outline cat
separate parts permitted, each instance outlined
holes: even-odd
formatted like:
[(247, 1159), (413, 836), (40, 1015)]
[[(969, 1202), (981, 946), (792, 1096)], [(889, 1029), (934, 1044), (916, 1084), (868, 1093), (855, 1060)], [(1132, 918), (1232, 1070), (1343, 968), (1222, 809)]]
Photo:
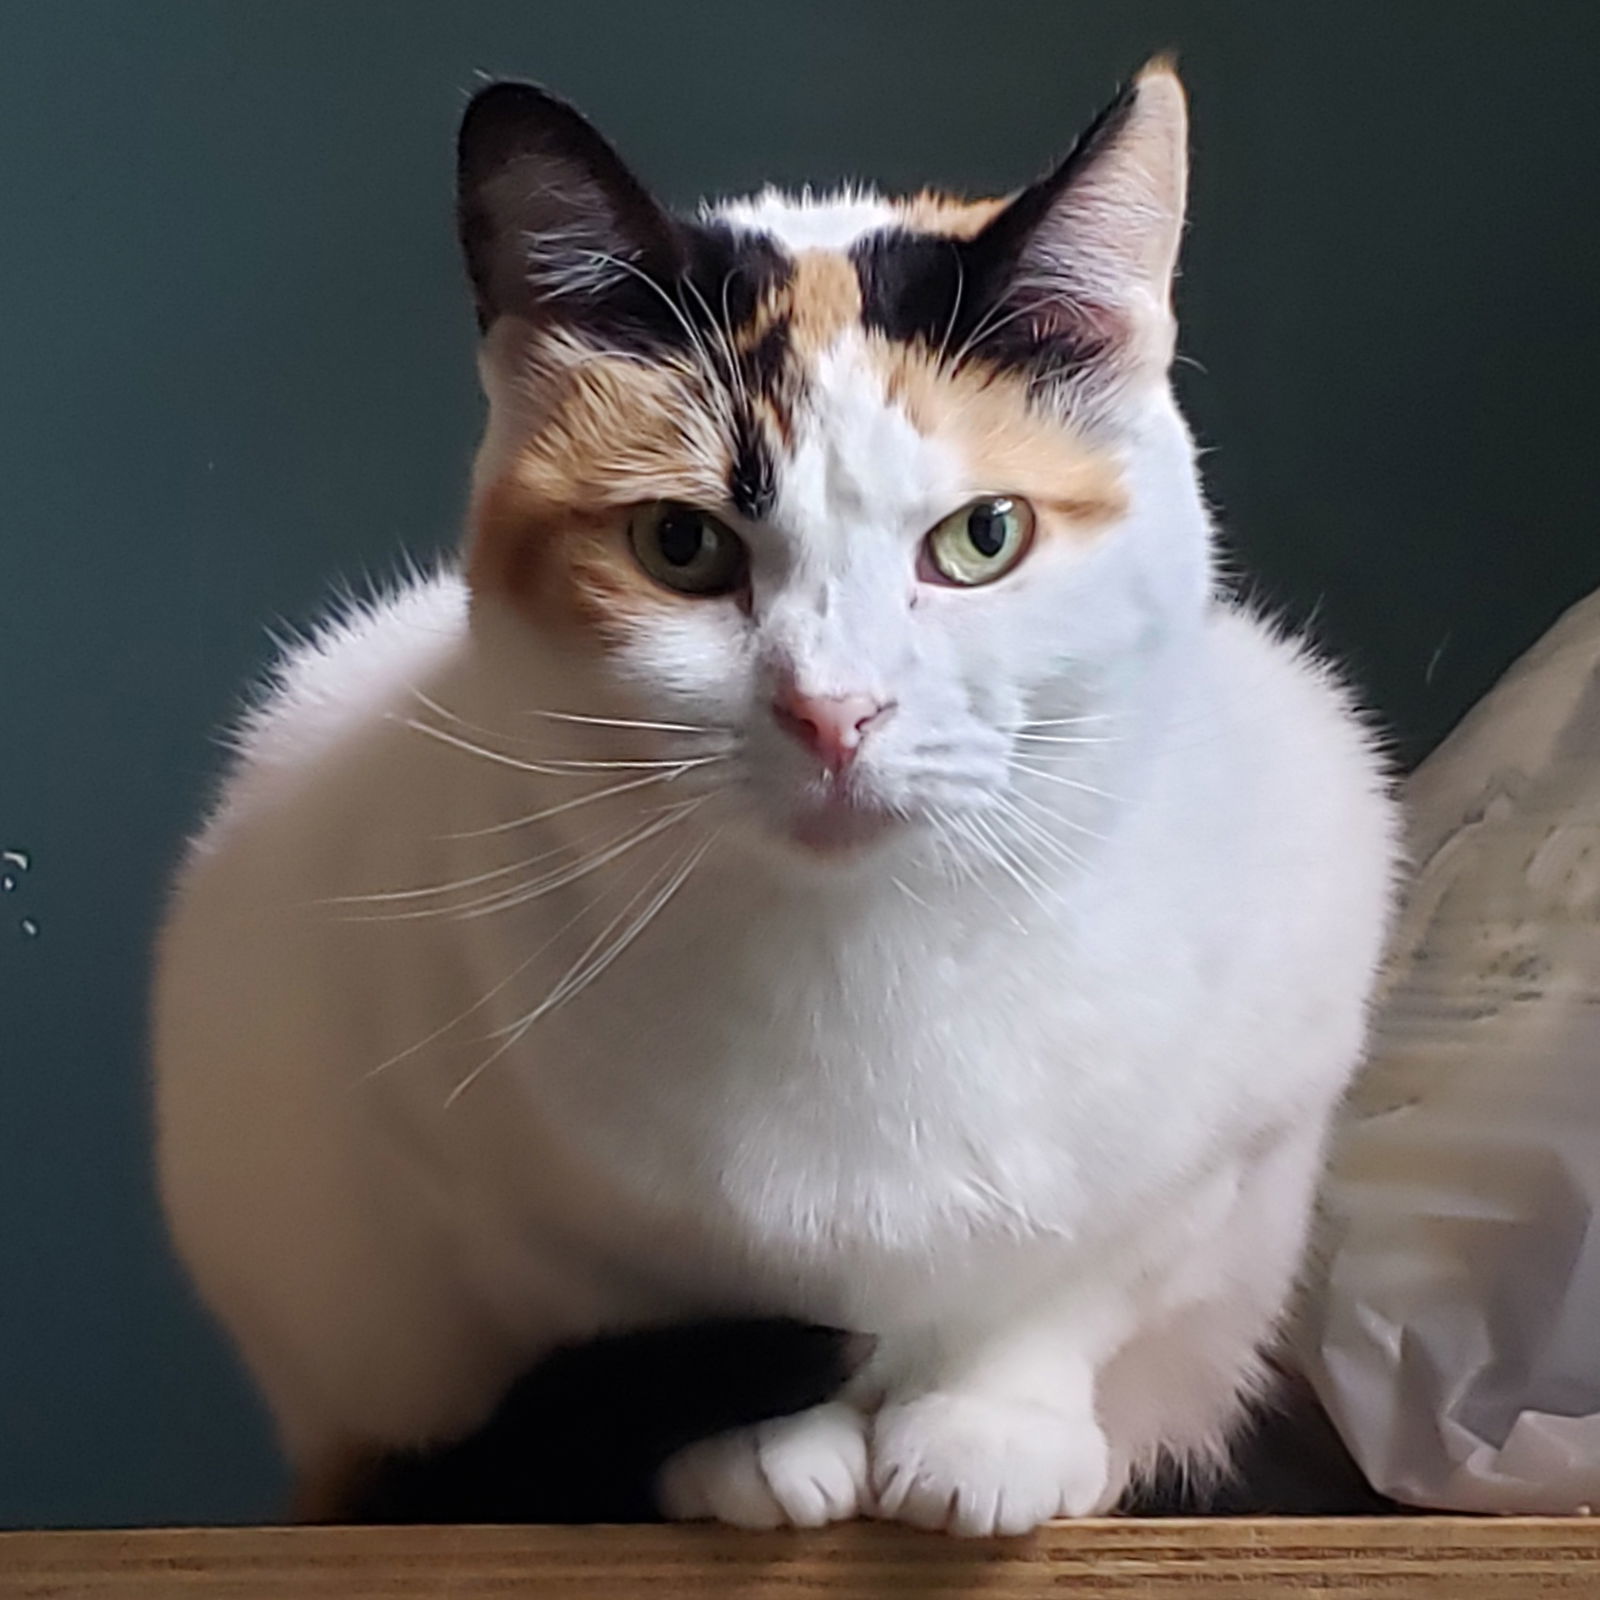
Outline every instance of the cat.
[(626, 1329), (721, 1315), (790, 1316), (871, 1336), (875, 1354), (839, 1395), (787, 1418), (721, 1432), (673, 1455), (655, 1489), (670, 1516), (766, 1528), (872, 1515), (965, 1535), (1018, 1534), (1049, 1518), (1104, 1513), (1155, 1473), (1222, 1462), (1297, 1277), (1330, 1117), (1358, 1061), (1393, 888), (1395, 821), (1378, 743), (1330, 667), (1220, 590), (1193, 446), (1171, 391), (1171, 285), (1186, 199), (1187, 103), (1174, 67), (1157, 60), (1133, 80), (1045, 178), (998, 200), (764, 193), (680, 218), (657, 203), (587, 120), (537, 87), (501, 82), (474, 96), (459, 132), (458, 223), (479, 320), (488, 423), (474, 469), (463, 560), (347, 612), (287, 654), (245, 722), (217, 804), (183, 864), (159, 944), (153, 1014), (160, 1181), (175, 1245), (259, 1384), (298, 1472), (465, 1437), (542, 1351)]

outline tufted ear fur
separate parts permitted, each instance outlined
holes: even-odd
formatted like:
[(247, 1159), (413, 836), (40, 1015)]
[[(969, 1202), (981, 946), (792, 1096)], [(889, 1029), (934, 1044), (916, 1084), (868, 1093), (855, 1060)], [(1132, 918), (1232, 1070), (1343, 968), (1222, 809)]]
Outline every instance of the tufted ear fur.
[(458, 230), (475, 296), (480, 328), (487, 329), (499, 316), (509, 314), (533, 320), (552, 313), (578, 315), (605, 299), (612, 313), (626, 315), (628, 301), (653, 292), (633, 274), (670, 279), (681, 269), (683, 248), (678, 224), (650, 195), (610, 145), (579, 112), (558, 97), (527, 83), (499, 82), (482, 89), (468, 105), (458, 135), (457, 194)]
[(1050, 400), (1085, 420), (1106, 419), (1126, 386), (1164, 375), (1174, 349), (1171, 286), (1183, 221), (1186, 181), (1186, 111), (1183, 90), (1169, 61), (1150, 64), (1097, 118), (1053, 171), (1015, 195), (968, 237), (902, 228), (865, 240), (855, 249), (866, 293), (867, 321), (892, 338), (923, 345), (941, 364), (966, 360), (1016, 374), (1035, 399)]
[(1030, 286), (1039, 293), (1102, 302), (1157, 316), (1168, 311), (1183, 219), (1187, 178), (1187, 117), (1183, 89), (1169, 61), (1153, 62), (1103, 111), (1057, 168), (1019, 195), (989, 227), (999, 238), (1013, 240), (1017, 287)]
[(1187, 119), (1184, 92), (1170, 61), (1153, 62), (1106, 108), (1053, 171), (1020, 193), (970, 245), (988, 282), (992, 331), (984, 353), (1025, 359), (1038, 383), (1062, 386), (1074, 398), (1151, 373), (1164, 374), (1174, 349), (1171, 290), (1183, 223), (1187, 175)]

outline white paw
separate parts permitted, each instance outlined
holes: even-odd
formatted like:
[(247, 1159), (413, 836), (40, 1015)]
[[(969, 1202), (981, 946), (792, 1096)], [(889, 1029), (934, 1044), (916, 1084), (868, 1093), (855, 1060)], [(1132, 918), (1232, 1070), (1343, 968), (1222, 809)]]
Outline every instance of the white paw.
[(967, 1395), (934, 1393), (886, 1406), (877, 1416), (873, 1434), (871, 1482), (877, 1516), (970, 1537), (1024, 1534), (1054, 1517), (1094, 1515), (1107, 1509), (1114, 1497), (1106, 1438), (1092, 1418), (1068, 1414), (1037, 1404)]
[(864, 1507), (867, 1476), (866, 1419), (853, 1407), (835, 1401), (792, 1416), (737, 1430), (690, 1446), (669, 1460), (658, 1479), (658, 1497), (664, 1514), (675, 1520), (717, 1520), (740, 1528), (815, 1527), (858, 1516)]

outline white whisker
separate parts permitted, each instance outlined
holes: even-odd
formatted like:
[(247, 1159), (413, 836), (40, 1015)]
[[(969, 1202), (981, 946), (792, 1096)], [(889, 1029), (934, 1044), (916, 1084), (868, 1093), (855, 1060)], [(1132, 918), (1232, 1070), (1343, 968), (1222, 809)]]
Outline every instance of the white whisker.
[(945, 331), (937, 351), (936, 362), (941, 367), (945, 365), (949, 347), (957, 322), (965, 288), (965, 275), (963, 257), (960, 247), (952, 240), (949, 244), (957, 270), (957, 279), (950, 312)]
[(630, 759), (598, 760), (557, 758), (549, 763), (556, 770), (550, 775), (567, 776), (594, 770), (656, 770), (672, 768), (682, 772), (730, 759), (726, 752), (706, 756), (650, 759)]
[(1010, 769), (1044, 781), (1050, 782), (1115, 803), (1120, 799), (1108, 791), (1086, 782), (1031, 766), (1013, 758), (1007, 763)]
[(621, 938), (612, 944), (597, 961), (588, 966), (574, 982), (565, 987), (556, 1003), (565, 1003), (591, 984), (644, 932), (649, 923), (657, 917), (714, 845), (718, 836), (715, 832), (700, 843), (682, 863)]
[(890, 881), (901, 894), (918, 906), (925, 910), (932, 910), (928, 902), (911, 889), (900, 877), (891, 875)]
[(718, 726), (647, 720), (616, 718), (532, 708), (524, 714), (556, 721), (598, 726), (643, 730), (708, 734), (725, 733), (729, 730)]
[(1048, 909), (1040, 891), (1048, 892), (1048, 888), (1035, 872), (1025, 866), (1007, 846), (1005, 838), (989, 818), (970, 814), (966, 819), (979, 838), (987, 843), (989, 859), (1017, 884), (1040, 909)]
[(361, 1076), (354, 1087), (370, 1081), (400, 1062), (416, 1054), (445, 1036), (468, 1018), (479, 1011), (527, 970), (592, 909), (595, 902), (591, 901), (579, 907), (573, 916), (563, 923), (542, 943), (488, 991), (446, 1023), (412, 1045), (400, 1051)]
[(1085, 859), (1036, 819), (1021, 809), (1008, 795), (1000, 794), (993, 797), (995, 806), (1010, 819), (1014, 827), (1027, 836), (1035, 850), (1050, 855), (1061, 865), (1078, 870), (1088, 865)]
[(593, 982), (649, 925), (687, 879), (713, 845), (718, 835), (713, 834), (691, 850), (634, 921), (617, 940), (608, 946), (604, 943), (663, 874), (658, 869), (601, 931), (543, 1001), (519, 1021), (490, 1035), (491, 1039), (504, 1036), (502, 1042), (455, 1087), (444, 1104), (448, 1110), (492, 1064), (521, 1041), (538, 1020)]
[(1014, 788), (1009, 791), (1011, 798), (1038, 811), (1061, 827), (1104, 843), (1107, 836), (1056, 810), (1025, 789)]
[(508, 740), (514, 743), (529, 743), (525, 737), (500, 731), (469, 720), (448, 709), (420, 689), (412, 685), (410, 692), (413, 698), (434, 715), (465, 730), (495, 740)]
[(1016, 740), (1037, 743), (1078, 746), (1096, 746), (1120, 742), (1111, 738), (1092, 736), (1058, 735), (1042, 734), (1019, 730), (1012, 735)]
[(334, 896), (314, 901), (312, 905), (325, 906), (388, 903), (435, 897), (462, 891), (524, 871), (551, 857), (569, 852), (573, 846), (565, 842), (532, 856), (453, 881), (395, 890)]
[[(964, 877), (989, 899), (1017, 932), (1026, 932), (1025, 926), (1010, 907), (999, 896), (985, 874), (977, 870), (976, 866), (958, 852), (952, 851), (954, 858), (960, 865)], [(993, 861), (993, 848), (972, 825), (970, 816), (939, 812), (937, 816), (946, 837), (956, 834), (963, 838), (975, 853), (987, 861)]]
[(748, 404), (748, 393), (734, 349), (729, 331), (719, 322), (693, 278), (686, 275), (680, 280), (693, 294), (702, 309), (712, 333), (721, 347), (731, 383), (736, 389), (741, 400)]
[(699, 332), (690, 320), (681, 304), (671, 296), (661, 284), (626, 258), (602, 251), (593, 251), (587, 253), (598, 261), (614, 265), (635, 278), (653, 292), (671, 312), (688, 338), (702, 372), (708, 382), (709, 398), (725, 425), (731, 429), (733, 420), (727, 395), (717, 379), (716, 364)]
[(1044, 303), (1038, 299), (1033, 299), (1015, 307), (1003, 316), (997, 315), (1006, 306), (1003, 300), (980, 321), (958, 351), (951, 365), (957, 368), (984, 342), (1019, 318), (1044, 309)]
[(1030, 719), (1017, 724), (1017, 728), (1030, 730), (1044, 728), (1078, 726), (1114, 720), (1111, 713), (1094, 713), (1067, 717), (1048, 719)]
[(529, 774), (558, 777), (571, 776), (595, 769), (668, 770), (666, 775), (673, 775), (726, 759), (725, 754), (717, 753), (700, 756), (643, 760), (594, 761), (560, 758), (532, 761), (512, 756), (416, 719), (405, 719), (404, 726), (440, 742), (495, 763)]
[(729, 302), (729, 293), (733, 277), (740, 268), (734, 265), (723, 277), (720, 294), (721, 310), (721, 328), (725, 347), (728, 352), (730, 364), (738, 382), (741, 397), (747, 408), (750, 402), (749, 388), (742, 368), (737, 360), (732, 341), (732, 326)]
[(581, 871), (567, 870), (556, 881), (535, 883), (507, 890), (493, 903), (478, 906), (450, 908), (451, 915), (458, 920), (467, 920), (512, 909), (580, 879), (608, 864), (638, 844), (657, 836), (694, 813), (710, 797), (702, 796), (684, 803), (678, 808), (652, 822), (585, 864)]
[[(669, 814), (628, 829), (595, 852), (547, 872), (531, 880), (496, 889), (476, 899), (412, 910), (383, 912), (348, 917), (342, 920), (353, 922), (388, 922), (438, 919), (467, 920), (513, 908), (585, 878), (636, 845), (655, 836), (699, 807), (708, 797), (703, 796), (679, 804)], [(480, 882), (503, 876), (545, 857), (535, 857), (515, 867), (480, 876)]]
[[(594, 760), (583, 758), (551, 757), (536, 757), (529, 763), (543, 773), (556, 776), (565, 775), (570, 772), (600, 769), (628, 769), (641, 770), (677, 766), (683, 763), (702, 764), (726, 758), (724, 753), (705, 756)], [(507, 740), (513, 743), (526, 744), (534, 742), (527, 736), (505, 733), (468, 720), (449, 710), (420, 690), (413, 688), (411, 693), (423, 706), (437, 716), (470, 732), (480, 734), (491, 740)]]
[[(526, 971), (603, 900), (610, 891), (603, 886), (599, 895), (585, 902), (546, 939), (501, 979), (470, 1005), (414, 1044), (400, 1051), (364, 1074), (358, 1083), (368, 1082), (400, 1062), (418, 1053), (445, 1036), (486, 1005)], [(690, 813), (685, 808), (675, 820), (681, 820)], [(641, 837), (633, 840), (634, 844), (644, 842)], [(653, 874), (649, 882), (653, 882), (658, 874)]]
[(486, 837), (523, 828), (601, 800), (649, 786), (671, 781), (688, 771), (689, 767), (677, 766), (665, 772), (652, 773), (557, 803), (531, 813), (496, 824), (449, 834), (443, 837), (454, 841)]

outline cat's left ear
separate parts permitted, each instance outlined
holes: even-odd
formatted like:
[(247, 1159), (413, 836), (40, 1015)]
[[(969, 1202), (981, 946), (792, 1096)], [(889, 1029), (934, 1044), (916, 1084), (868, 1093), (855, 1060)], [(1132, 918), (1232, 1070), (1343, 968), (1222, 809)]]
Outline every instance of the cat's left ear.
[(995, 319), (995, 336), (1003, 345), (1007, 329), (1047, 356), (1054, 346), (1064, 371), (1084, 382), (1142, 371), (1165, 373), (1175, 342), (1170, 295), (1183, 224), (1187, 182), (1187, 112), (1184, 92), (1172, 61), (1161, 57), (1149, 64), (1100, 115), (1054, 171), (1021, 192), (974, 242), (987, 253), (1000, 279), (998, 298), (1015, 318), (1008, 326)]

